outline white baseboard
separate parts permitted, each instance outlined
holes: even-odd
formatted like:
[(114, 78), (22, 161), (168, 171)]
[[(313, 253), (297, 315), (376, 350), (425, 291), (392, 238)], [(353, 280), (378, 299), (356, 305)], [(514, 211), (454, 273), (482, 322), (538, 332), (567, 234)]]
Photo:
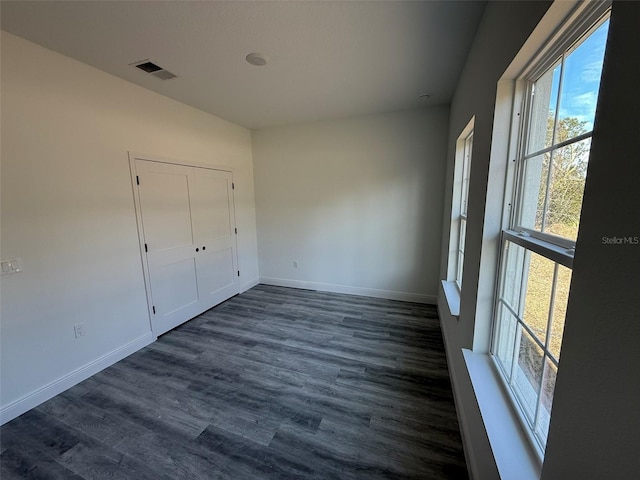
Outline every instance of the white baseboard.
[(254, 287), (260, 283), (260, 278), (256, 276), (252, 279), (242, 283), (240, 293), (242, 293)]
[(419, 303), (437, 305), (437, 296), (433, 295), (411, 293), (347, 286), (303, 281), (297, 280), (268, 277), (260, 277), (260, 283), (270, 285), (296, 288), (336, 293), (341, 293), (355, 295)]
[(85, 365), (26, 396), (0, 408), (0, 425), (4, 424), (86, 379), (155, 341), (155, 336), (150, 332)]

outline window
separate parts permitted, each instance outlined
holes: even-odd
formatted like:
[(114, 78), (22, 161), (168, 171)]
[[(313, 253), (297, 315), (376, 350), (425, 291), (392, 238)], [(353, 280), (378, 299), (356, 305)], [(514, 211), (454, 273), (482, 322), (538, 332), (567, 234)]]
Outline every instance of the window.
[(517, 83), (516, 90), (522, 101), (522, 123), (511, 127), (518, 130), (518, 151), (514, 169), (515, 183), (509, 222), (502, 233), (499, 275), (495, 304), (491, 353), (534, 444), (541, 455), (545, 448), (559, 363), (575, 246), (580, 220), (580, 214), (608, 26), (608, 16), (595, 10), (566, 29), (567, 35), (547, 50), (547, 56), (533, 65)]
[(462, 280), (464, 257), (464, 252), (466, 236), (467, 214), (468, 201), (469, 179), (470, 166), (473, 141), (473, 130), (462, 140), (461, 164), (462, 162), (461, 175), (460, 202), (460, 213), (458, 219), (458, 236), (456, 262), (456, 271), (455, 282), (460, 290), (462, 286)]
[(442, 281), (443, 290), (452, 316), (459, 317), (460, 295), (462, 286), (467, 224), (469, 185), (473, 140), (474, 117), (462, 131), (456, 142), (453, 191), (452, 197), (451, 220), (447, 275), (447, 280)]

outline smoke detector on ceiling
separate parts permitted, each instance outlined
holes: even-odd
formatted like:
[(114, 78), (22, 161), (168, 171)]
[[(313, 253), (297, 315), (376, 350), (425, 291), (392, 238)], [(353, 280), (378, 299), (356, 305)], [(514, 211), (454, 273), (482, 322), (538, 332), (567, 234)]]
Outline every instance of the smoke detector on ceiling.
[(169, 80), (178, 76), (161, 67), (147, 59), (141, 61), (135, 62), (129, 65), (137, 68), (162, 80)]

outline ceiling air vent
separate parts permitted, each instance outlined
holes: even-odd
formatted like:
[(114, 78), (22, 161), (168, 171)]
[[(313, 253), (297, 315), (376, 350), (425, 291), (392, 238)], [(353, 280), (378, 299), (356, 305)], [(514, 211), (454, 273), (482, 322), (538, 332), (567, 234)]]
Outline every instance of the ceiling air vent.
[(176, 77), (176, 75), (166, 70), (154, 63), (148, 60), (144, 60), (132, 63), (131, 65), (162, 80), (168, 80)]

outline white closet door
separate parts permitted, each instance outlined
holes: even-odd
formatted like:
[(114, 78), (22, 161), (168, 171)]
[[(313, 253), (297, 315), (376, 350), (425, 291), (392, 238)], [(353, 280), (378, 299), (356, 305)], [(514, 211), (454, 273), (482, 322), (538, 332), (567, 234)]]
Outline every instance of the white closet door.
[(198, 290), (201, 299), (208, 308), (221, 302), (238, 293), (239, 289), (236, 260), (236, 244), (232, 184), (232, 177), (230, 172), (200, 168), (195, 168), (194, 187), (192, 191), (192, 215), (198, 248), (197, 263)]
[(136, 159), (135, 163), (140, 203), (140, 221), (148, 270), (148, 284), (153, 307), (152, 328), (155, 335), (160, 335), (238, 293), (239, 283), (237, 275), (235, 225), (231, 176), (230, 172)]
[(201, 312), (197, 278), (195, 233), (193, 227), (190, 197), (190, 188), (194, 181), (193, 169), (189, 167), (155, 162), (136, 160), (136, 168), (140, 181), (139, 190), (151, 294), (155, 313), (152, 317), (152, 327), (155, 334), (160, 335)]

